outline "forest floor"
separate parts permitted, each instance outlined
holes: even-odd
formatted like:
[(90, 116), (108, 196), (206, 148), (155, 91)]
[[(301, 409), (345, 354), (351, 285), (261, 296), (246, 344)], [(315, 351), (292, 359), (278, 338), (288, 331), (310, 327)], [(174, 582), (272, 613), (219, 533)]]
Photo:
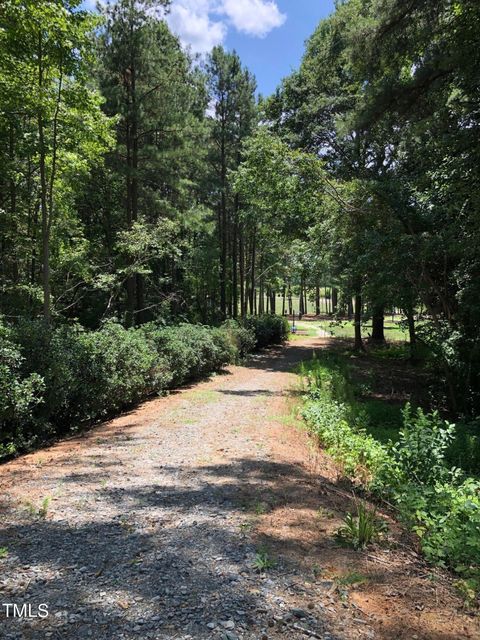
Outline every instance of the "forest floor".
[(41, 602), (49, 605), (48, 618), (7, 619), (0, 608), (0, 637), (11, 639), (202, 639), (300, 639), (349, 640), (353, 639), (456, 640), (480, 637), (479, 619), (470, 616), (453, 590), (450, 577), (427, 566), (415, 552), (403, 530), (385, 514), (390, 526), (389, 543), (360, 552), (338, 546), (334, 534), (353, 505), (351, 491), (330, 459), (317, 449), (295, 416), (299, 393), (293, 367), (311, 356), (314, 349), (328, 348), (328, 338), (306, 337), (254, 357), (245, 366), (233, 367), (209, 380), (147, 403), (82, 435), (0, 466), (1, 473), (0, 603), (31, 604), (34, 613)]

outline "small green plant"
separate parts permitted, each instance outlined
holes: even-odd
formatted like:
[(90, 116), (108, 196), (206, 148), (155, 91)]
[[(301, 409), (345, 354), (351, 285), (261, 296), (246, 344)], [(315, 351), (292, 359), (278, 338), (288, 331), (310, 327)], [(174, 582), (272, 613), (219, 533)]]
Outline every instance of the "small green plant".
[(42, 502), (40, 508), (39, 508), (37, 513), (40, 518), (46, 518), (48, 511), (49, 506), (51, 499), (50, 497), (45, 497)]
[(260, 572), (264, 572), (274, 567), (276, 563), (274, 559), (269, 556), (268, 551), (264, 548), (260, 548), (257, 552), (254, 559), (253, 566), (256, 570)]
[(355, 571), (353, 571), (337, 578), (338, 585), (345, 587), (363, 584), (368, 582), (368, 578), (365, 576)]
[(319, 507), (316, 512), (316, 517), (319, 519), (333, 519), (335, 518), (335, 514), (331, 511), (323, 507)]
[(475, 580), (461, 579), (454, 582), (454, 585), (457, 591), (462, 598), (464, 602), (464, 606), (467, 608), (472, 608), (477, 602), (477, 594), (478, 584)]
[(254, 523), (250, 521), (245, 521), (240, 524), (240, 531), (243, 536), (247, 536), (251, 532), (254, 527)]
[(385, 530), (385, 523), (377, 518), (376, 510), (368, 507), (365, 502), (361, 501), (357, 503), (356, 514), (348, 513), (344, 520), (344, 524), (337, 532), (336, 536), (341, 541), (351, 545), (357, 549), (363, 549), (373, 542), (379, 539), (381, 535)]
[(263, 515), (268, 512), (268, 505), (264, 502), (260, 501), (256, 501), (252, 506), (251, 508), (254, 513), (258, 516)]
[(42, 502), (38, 509), (33, 503), (29, 501), (25, 502), (25, 506), (29, 514), (33, 517), (46, 518), (48, 511), (48, 509), (51, 499), (50, 497), (45, 497)]
[(0, 559), (3, 559), (7, 557), (8, 555), (8, 548), (6, 547), (0, 547)]

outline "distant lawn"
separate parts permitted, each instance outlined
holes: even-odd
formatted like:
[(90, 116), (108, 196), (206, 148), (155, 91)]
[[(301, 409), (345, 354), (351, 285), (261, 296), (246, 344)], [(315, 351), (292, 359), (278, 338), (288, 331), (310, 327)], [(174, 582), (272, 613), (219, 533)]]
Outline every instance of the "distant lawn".
[[(311, 324), (318, 324), (319, 327), (328, 332), (334, 337), (345, 338), (354, 338), (354, 325), (353, 321), (344, 321), (339, 323), (332, 321), (320, 321)], [(398, 323), (390, 320), (385, 320), (385, 336), (387, 341), (395, 341), (408, 342), (409, 340), (408, 330), (400, 327)], [(366, 338), (371, 335), (372, 329), (372, 323), (362, 324), (362, 336)]]
[[(354, 326), (353, 321), (338, 322), (325, 320), (300, 321), (296, 320), (295, 325), (299, 334), (291, 334), (291, 339), (296, 340), (306, 336), (310, 337), (314, 337), (318, 335), (319, 328), (334, 337), (345, 338), (354, 338)], [(397, 323), (390, 320), (385, 320), (385, 337), (388, 342), (409, 342), (408, 330), (403, 330)], [(371, 323), (362, 324), (362, 335), (365, 339), (371, 333), (372, 329)], [(290, 325), (292, 328), (292, 321)]]
[[(295, 325), (299, 333), (290, 333), (290, 340), (298, 340), (307, 337), (314, 337), (318, 335), (318, 331), (320, 328), (320, 323), (316, 322), (303, 322), (295, 321)], [(290, 323), (290, 327), (292, 327), (292, 323)]]

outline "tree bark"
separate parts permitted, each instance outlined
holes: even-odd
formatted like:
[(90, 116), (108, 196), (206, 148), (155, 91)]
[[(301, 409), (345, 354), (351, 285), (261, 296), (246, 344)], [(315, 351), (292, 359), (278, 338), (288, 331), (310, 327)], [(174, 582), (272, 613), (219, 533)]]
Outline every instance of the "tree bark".
[[(44, 128), (44, 122), (42, 110), (42, 106), (39, 106), (37, 121), (39, 140), (39, 161), (40, 183), (40, 201), (41, 217), (42, 239), (42, 250), (41, 254), (42, 268), (43, 310), (43, 315), (45, 322), (49, 323), (51, 319), (51, 301), (50, 278), (50, 232), (47, 189), (46, 160), (46, 154)], [(38, 84), (40, 93), (43, 89), (44, 74), (43, 61), (42, 32), (39, 32), (38, 51)]]
[(272, 315), (276, 315), (276, 291), (272, 289), (270, 292), (270, 311)]
[(354, 345), (354, 349), (358, 351), (365, 351), (362, 339), (361, 330), (361, 321), (362, 303), (362, 299), (360, 294), (355, 294), (354, 322), (355, 336)]
[(240, 313), (242, 318), (246, 317), (245, 286), (245, 279), (244, 248), (243, 229), (241, 226), (239, 229), (239, 274), (240, 296)]
[(256, 231), (254, 228), (253, 233), (252, 242), (251, 265), (251, 279), (250, 302), (250, 314), (252, 315), (256, 313), (256, 302), (255, 279), (255, 273), (256, 251)]
[(235, 198), (235, 209), (233, 225), (232, 242), (232, 317), (236, 319), (238, 315), (238, 253), (237, 249), (238, 245), (238, 210), (239, 206), (238, 199), (238, 195)]
[(347, 303), (347, 316), (349, 320), (352, 318), (353, 312), (353, 305), (352, 300), (349, 296)]
[(332, 291), (332, 310), (333, 314), (336, 314), (338, 310), (338, 289), (334, 287), (333, 287), (331, 291)]
[(384, 321), (384, 306), (375, 306), (373, 310), (372, 321), (372, 334), (371, 339), (373, 343), (378, 344), (385, 344)]
[(411, 360), (415, 360), (417, 356), (417, 342), (415, 321), (413, 308), (409, 308), (405, 312), (407, 319), (409, 332), (410, 350), (410, 356)]

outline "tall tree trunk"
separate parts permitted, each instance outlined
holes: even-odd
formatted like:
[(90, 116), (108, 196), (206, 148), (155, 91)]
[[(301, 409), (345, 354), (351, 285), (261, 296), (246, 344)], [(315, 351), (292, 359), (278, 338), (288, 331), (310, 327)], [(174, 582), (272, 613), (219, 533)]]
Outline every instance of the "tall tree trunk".
[(299, 300), (299, 315), (302, 316), (304, 315), (304, 304), (303, 283), (303, 274), (302, 274), (300, 283)]
[(407, 318), (409, 334), (410, 352), (410, 356), (411, 360), (415, 360), (417, 356), (417, 341), (414, 311), (411, 307), (407, 309), (406, 308), (405, 313)]
[(240, 312), (242, 318), (246, 316), (245, 285), (245, 280), (244, 247), (243, 228), (241, 225), (239, 228), (239, 263), (240, 305)]
[(385, 343), (384, 324), (384, 306), (375, 306), (373, 310), (372, 321), (372, 342), (377, 344), (381, 344)]
[(227, 263), (227, 207), (227, 196), (226, 192), (227, 186), (227, 171), (226, 148), (226, 129), (225, 116), (223, 116), (222, 126), (221, 147), (221, 189), (220, 228), (220, 284), (220, 309), (221, 317), (225, 320), (227, 313), (226, 279)]
[(286, 308), (286, 287), (284, 284), (282, 291), (282, 316), (285, 316)]
[(252, 240), (251, 263), (251, 272), (250, 274), (251, 278), (250, 301), (250, 311), (251, 315), (256, 314), (256, 298), (255, 281), (256, 273), (255, 275), (256, 252), (256, 231), (254, 227), (253, 232)]
[(315, 311), (317, 317), (321, 314), (320, 303), (320, 285), (317, 280), (315, 292)]
[[(131, 219), (133, 224), (138, 221), (138, 214), (139, 208), (138, 204), (139, 190), (139, 179), (138, 175), (139, 161), (138, 130), (138, 116), (136, 86), (136, 68), (132, 63), (131, 76), (132, 98), (132, 165), (131, 188)], [(144, 278), (142, 274), (135, 274), (135, 311), (134, 324), (138, 325), (143, 323), (145, 319), (145, 311)]]
[[(43, 108), (40, 104), (37, 119), (39, 142), (39, 161), (40, 183), (40, 198), (42, 241), (42, 249), (41, 253), (42, 269), (43, 307), (43, 316), (45, 321), (49, 324), (51, 317), (51, 300), (50, 277), (50, 230), (48, 206), (46, 163), (46, 153), (44, 127)], [(42, 92), (44, 80), (42, 32), (40, 30), (38, 44), (38, 84), (40, 92)]]
[(235, 206), (232, 239), (232, 317), (236, 319), (238, 316), (238, 247), (238, 215), (239, 205), (238, 194), (235, 197)]
[[(263, 275), (261, 275), (259, 287), (259, 292), (258, 311), (259, 315), (263, 315), (265, 313), (264, 300), (264, 282)], [(260, 274), (264, 273), (263, 272), (263, 257), (260, 261)]]
[(276, 315), (276, 291), (272, 289), (270, 292), (270, 310), (272, 315)]
[(336, 314), (338, 310), (338, 289), (334, 287), (332, 289), (332, 310), (333, 314)]
[(365, 351), (362, 339), (361, 330), (362, 299), (360, 294), (356, 294), (355, 297), (354, 320), (355, 338), (354, 345), (354, 349), (360, 351)]
[(349, 320), (352, 318), (353, 312), (353, 305), (351, 297), (349, 297), (347, 303), (347, 316)]

